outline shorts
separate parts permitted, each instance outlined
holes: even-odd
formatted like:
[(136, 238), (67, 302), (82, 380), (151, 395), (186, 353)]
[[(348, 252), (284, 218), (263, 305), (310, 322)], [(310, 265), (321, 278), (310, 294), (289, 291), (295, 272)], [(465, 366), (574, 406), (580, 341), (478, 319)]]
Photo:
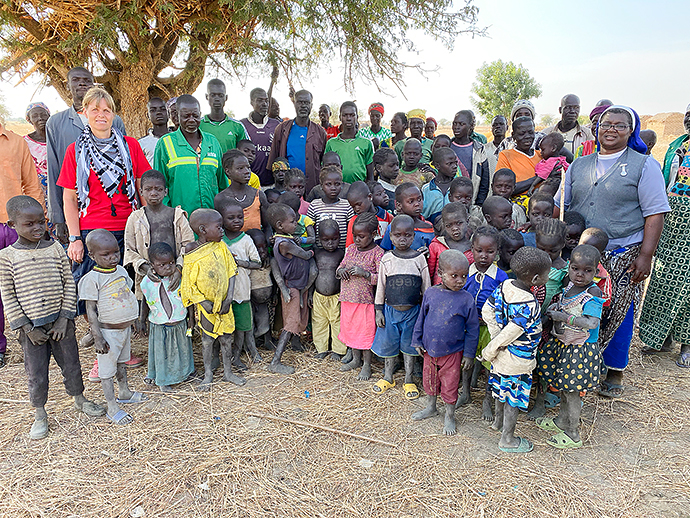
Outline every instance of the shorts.
[(377, 328), (375, 338), (371, 349), (373, 353), (382, 358), (390, 358), (398, 356), (400, 352), (412, 356), (419, 356), (417, 352), (411, 345), (412, 336), (414, 328), (420, 309), (420, 305), (415, 306), (406, 311), (395, 310), (392, 306), (384, 305), (385, 328)]
[(101, 328), (102, 335), (109, 347), (108, 354), (97, 354), (99, 379), (108, 379), (114, 377), (117, 371), (117, 364), (128, 362), (131, 358), (131, 325), (124, 329), (109, 329)]
[(235, 323), (235, 331), (253, 331), (253, 320), (251, 302), (234, 302), (233, 300), (232, 307)]
[(289, 304), (281, 297), (283, 324), (283, 330), (296, 334), (300, 334), (306, 330), (308, 324), (309, 310), (306, 289), (302, 297), (302, 305), (300, 308), (300, 290), (293, 288), (289, 288), (290, 298)]
[(436, 396), (440, 395), (445, 404), (456, 404), (458, 397), (458, 390), (461, 377), (463, 352), (459, 351), (449, 355), (438, 357), (432, 357), (427, 353), (424, 354), (423, 370), (423, 386), (426, 393), (431, 396)]
[(516, 408), (526, 411), (528, 407), (530, 394), (532, 385), (532, 377), (531, 373), (518, 375), (504, 375), (491, 371), (488, 382), (492, 392), (493, 397), (502, 403), (506, 403), (510, 406)]

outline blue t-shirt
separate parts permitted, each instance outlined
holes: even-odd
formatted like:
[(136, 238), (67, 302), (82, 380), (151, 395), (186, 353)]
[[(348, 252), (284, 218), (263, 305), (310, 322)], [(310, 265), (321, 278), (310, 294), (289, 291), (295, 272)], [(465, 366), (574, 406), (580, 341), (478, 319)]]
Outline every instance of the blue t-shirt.
[(508, 279), (508, 275), (494, 264), (491, 265), (485, 273), (479, 272), (474, 262), (469, 269), (467, 281), (464, 289), (474, 298), (479, 316), (481, 317), (483, 307), (487, 299), (502, 282)]
[(472, 162), (474, 146), (473, 148), (473, 141), (466, 145), (459, 145), (454, 142), (451, 142), (451, 148), (455, 153), (458, 159), (464, 166), (471, 178), (472, 172)]
[(287, 148), (286, 152), (288, 161), (291, 168), (297, 168), (305, 172), (306, 139), (307, 139), (308, 126), (302, 127), (298, 125), (293, 121), (293, 122), (287, 141)]
[[(434, 239), (435, 235), (433, 227), (427, 228), (414, 228), (415, 236), (413, 242), (410, 248), (416, 250), (422, 247), (428, 247), (432, 240)], [(390, 236), (390, 223), (386, 229), (386, 230), (379, 246), (387, 251), (394, 249)]]

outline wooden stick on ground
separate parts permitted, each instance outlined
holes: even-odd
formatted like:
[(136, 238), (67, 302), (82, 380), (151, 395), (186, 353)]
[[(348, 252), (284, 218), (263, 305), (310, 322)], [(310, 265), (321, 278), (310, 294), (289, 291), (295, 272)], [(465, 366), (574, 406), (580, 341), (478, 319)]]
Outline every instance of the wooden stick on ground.
[(0, 402), (5, 403), (13, 403), (24, 404), (28, 404), (31, 402), (27, 400), (22, 400), (4, 399), (0, 398)]
[(294, 420), (266, 414), (256, 413), (249, 412), (247, 415), (254, 417), (267, 419), (287, 423), (305, 427), (313, 428), (341, 435), (355, 438), (395, 448), (397, 448), (397, 444), (392, 443), (381, 440), (332, 428), (304, 421)]

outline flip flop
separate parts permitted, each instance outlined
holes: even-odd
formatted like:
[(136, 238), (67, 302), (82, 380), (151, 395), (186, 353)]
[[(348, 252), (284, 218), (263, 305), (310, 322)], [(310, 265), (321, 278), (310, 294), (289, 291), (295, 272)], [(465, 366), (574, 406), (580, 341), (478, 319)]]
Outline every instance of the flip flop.
[(552, 446), (559, 449), (574, 449), (582, 447), (583, 443), (581, 440), (577, 442), (573, 441), (565, 432), (561, 431), (561, 432), (557, 434), (546, 440), (547, 443)]
[(547, 392), (544, 397), (544, 402), (545, 408), (549, 409), (554, 408), (560, 404), (561, 400), (561, 398), (557, 395), (553, 393), (549, 392)]
[(405, 394), (406, 399), (410, 400), (414, 400), (419, 398), (419, 392), (417, 386), (413, 383), (408, 383), (403, 385), (403, 389)]
[(133, 422), (133, 417), (125, 411), (120, 409), (114, 416), (110, 416), (110, 415), (106, 413), (106, 416), (109, 420), (118, 425), (125, 425), (129, 424)]
[(681, 361), (685, 361), (689, 363), (690, 363), (690, 352), (684, 352), (686, 353), (682, 353), (676, 363), (677, 366), (683, 368), (690, 368), (690, 365), (681, 363)]
[(525, 453), (533, 451), (534, 445), (530, 441), (524, 438), (518, 437), (520, 441), (519, 447), (511, 448), (503, 447), (499, 446), (499, 448), (502, 452), (511, 453)]
[(132, 397), (126, 400), (117, 398), (116, 401), (119, 404), (136, 404), (141, 403), (149, 399), (142, 392), (133, 392)]
[[(623, 385), (611, 383), (605, 380), (600, 383), (604, 390), (599, 389), (598, 394), (603, 397), (614, 399), (619, 398), (623, 396), (624, 387)], [(621, 393), (620, 394), (612, 392), (615, 389), (620, 389)]]
[(554, 422), (554, 418), (550, 417), (540, 417), (535, 420), (535, 424), (541, 429), (547, 431), (551, 431), (562, 432), (563, 430), (558, 427)]
[(372, 388), (372, 391), (377, 394), (383, 394), (388, 390), (396, 386), (396, 382), (390, 383), (386, 379), (381, 379), (376, 382)]

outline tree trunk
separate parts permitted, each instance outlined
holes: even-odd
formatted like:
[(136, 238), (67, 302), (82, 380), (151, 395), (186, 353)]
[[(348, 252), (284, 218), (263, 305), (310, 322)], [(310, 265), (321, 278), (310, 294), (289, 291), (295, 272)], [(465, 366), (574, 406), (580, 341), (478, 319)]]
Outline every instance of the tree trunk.
[(149, 98), (148, 89), (154, 80), (153, 73), (154, 69), (151, 57), (147, 57), (134, 63), (127, 63), (120, 74), (117, 89), (112, 92), (120, 106), (120, 115), (125, 125), (127, 135), (138, 139), (145, 136), (150, 126), (147, 110), (147, 105)]

